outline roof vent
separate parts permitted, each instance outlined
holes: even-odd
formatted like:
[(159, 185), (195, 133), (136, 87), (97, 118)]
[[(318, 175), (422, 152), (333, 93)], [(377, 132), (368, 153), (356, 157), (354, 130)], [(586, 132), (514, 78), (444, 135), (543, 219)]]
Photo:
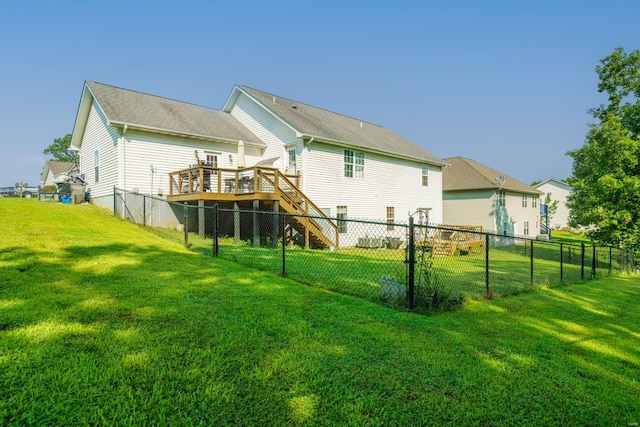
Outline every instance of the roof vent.
[(274, 95), (272, 98), (273, 105), (274, 104), (276, 104), (276, 99)]
[(293, 104), (290, 106), (294, 109), (297, 109), (297, 105)]
[(364, 123), (360, 122), (360, 128), (363, 129), (363, 124)]

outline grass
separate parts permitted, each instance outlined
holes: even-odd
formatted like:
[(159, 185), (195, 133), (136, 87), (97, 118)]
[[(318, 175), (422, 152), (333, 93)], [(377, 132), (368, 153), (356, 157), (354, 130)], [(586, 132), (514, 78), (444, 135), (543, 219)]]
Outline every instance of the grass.
[(0, 224), (4, 232), (0, 245), (0, 425), (9, 425), (415, 425), (624, 425), (640, 422), (640, 313), (637, 309), (640, 281), (636, 276), (618, 276), (562, 288), (545, 289), (495, 301), (470, 302), (460, 311), (428, 317), (392, 310), (370, 302), (314, 288), (224, 260), (193, 253), (142, 228), (117, 220), (95, 206), (38, 202), (34, 200), (0, 199)]
[[(380, 281), (382, 276), (389, 276), (399, 283), (406, 283), (407, 265), (405, 261), (406, 254), (404, 248), (382, 250), (345, 247), (338, 251), (320, 250), (307, 251), (297, 247), (287, 247), (285, 265), (286, 276), (301, 282), (355, 296), (406, 306), (406, 300), (385, 301), (381, 296)], [(530, 245), (521, 243), (490, 247), (489, 276), (489, 296), (496, 297), (516, 294), (541, 286), (553, 286), (588, 280), (591, 276), (591, 247), (586, 251), (584, 272), (580, 265), (581, 257), (579, 246), (564, 244), (562, 276), (560, 266), (560, 245), (541, 241), (534, 241), (533, 287), (531, 274)], [(486, 298), (486, 258), (483, 248), (477, 248), (472, 253), (465, 255), (437, 256), (431, 258), (417, 250), (416, 283), (430, 289), (437, 285), (452, 297), (460, 297), (465, 300)], [(251, 267), (282, 274), (282, 247), (265, 246), (255, 247), (248, 240), (236, 245), (232, 238), (220, 238), (219, 257)], [(208, 255), (212, 253), (212, 239), (199, 239), (196, 234), (189, 234), (190, 249)], [(608, 251), (598, 253), (597, 277), (609, 274)], [(176, 242), (184, 242), (184, 234), (174, 230), (154, 229), (153, 233)], [(618, 261), (614, 259), (612, 266), (613, 271), (618, 267)], [(429, 311), (429, 308), (419, 307), (420, 311)], [(431, 282), (427, 283), (426, 277), (431, 277)]]

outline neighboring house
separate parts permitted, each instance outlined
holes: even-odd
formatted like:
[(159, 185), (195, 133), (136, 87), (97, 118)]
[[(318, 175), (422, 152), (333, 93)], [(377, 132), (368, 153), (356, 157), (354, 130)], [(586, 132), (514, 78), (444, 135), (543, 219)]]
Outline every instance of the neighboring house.
[(58, 178), (65, 175), (68, 176), (76, 176), (79, 172), (78, 164), (71, 162), (64, 162), (51, 160), (47, 160), (41, 173), (41, 186), (55, 185)]
[[(219, 180), (231, 169), (253, 174), (251, 180), (266, 179), (269, 168), (295, 178), (307, 204), (317, 206), (322, 213), (330, 217), (404, 221), (410, 213), (420, 212), (420, 221), (438, 223), (442, 221), (442, 169), (447, 163), (384, 127), (243, 86), (235, 86), (221, 111), (93, 82), (85, 82), (71, 141), (72, 148), (80, 152), (80, 172), (84, 174), (94, 203), (112, 208), (114, 187), (146, 193), (161, 194), (171, 201), (186, 201), (200, 205), (248, 203), (252, 196), (234, 194), (231, 199), (221, 185), (209, 185), (209, 176)], [(182, 194), (186, 182), (191, 183), (191, 172), (184, 174), (175, 172), (197, 165), (199, 159), (207, 165), (207, 185), (199, 187), (196, 194)], [(280, 196), (267, 195), (255, 180), (253, 207), (264, 209)], [(354, 243), (359, 236), (345, 222), (339, 225), (342, 245)], [(293, 205), (278, 199), (284, 210)], [(235, 183), (241, 182), (236, 172)]]
[(444, 223), (452, 225), (467, 225), (482, 226), (484, 231), (512, 235), (535, 236), (539, 235), (539, 200), (542, 192), (518, 180), (476, 161), (461, 157), (453, 157), (444, 159), (450, 166), (443, 171), (443, 195)]
[(551, 202), (558, 200), (558, 205), (557, 210), (549, 220), (549, 226), (554, 229), (561, 229), (569, 226), (569, 218), (570, 212), (567, 206), (567, 199), (570, 194), (572, 189), (570, 185), (564, 181), (553, 178), (549, 178), (542, 182), (535, 185), (534, 187), (543, 193), (541, 199), (543, 204), (547, 194), (551, 192)]

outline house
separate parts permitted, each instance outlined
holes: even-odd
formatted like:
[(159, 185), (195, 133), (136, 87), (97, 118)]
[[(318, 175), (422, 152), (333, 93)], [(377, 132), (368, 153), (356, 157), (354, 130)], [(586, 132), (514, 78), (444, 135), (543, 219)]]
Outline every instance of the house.
[(444, 159), (450, 166), (443, 171), (443, 215), (445, 224), (454, 225), (479, 225), (486, 231), (510, 235), (537, 236), (539, 232), (539, 199), (543, 192), (490, 167), (473, 160), (461, 157), (454, 157)]
[(564, 181), (553, 178), (549, 178), (535, 185), (534, 187), (543, 193), (542, 198), (543, 203), (547, 194), (550, 194), (551, 203), (558, 201), (557, 209), (553, 216), (549, 218), (549, 226), (554, 229), (559, 229), (569, 227), (569, 218), (570, 212), (567, 206), (567, 199), (570, 194), (572, 189), (570, 185)]
[(48, 160), (45, 164), (41, 173), (41, 186), (47, 186), (54, 185), (60, 176), (73, 176), (79, 174), (79, 169), (77, 164), (73, 162), (67, 162)]
[[(93, 82), (87, 81), (83, 88), (71, 142), (72, 148), (80, 152), (80, 171), (84, 174), (93, 202), (108, 207), (112, 207), (114, 187), (149, 194), (160, 195), (170, 201), (194, 203), (199, 205), (244, 206), (256, 209), (281, 209), (292, 213), (304, 205), (304, 212), (344, 219), (355, 218), (385, 221), (405, 220), (410, 213), (419, 212), (422, 222), (442, 222), (442, 169), (447, 163), (385, 127), (240, 85), (234, 86), (222, 109), (218, 110)], [(337, 227), (342, 245), (354, 244), (359, 236), (344, 221)], [(296, 199), (286, 199), (293, 190)], [(283, 191), (279, 185), (294, 187)]]

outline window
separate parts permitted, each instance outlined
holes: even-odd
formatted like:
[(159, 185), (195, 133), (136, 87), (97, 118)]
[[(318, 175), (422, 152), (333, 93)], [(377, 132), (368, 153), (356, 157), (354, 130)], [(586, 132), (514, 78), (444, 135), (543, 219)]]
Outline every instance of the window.
[(297, 172), (296, 155), (296, 151), (295, 147), (293, 147), (288, 149), (288, 173), (292, 174), (296, 174)]
[(393, 231), (394, 229), (395, 218), (394, 211), (394, 207), (388, 207), (386, 208), (387, 226), (387, 231)]
[(498, 195), (498, 205), (502, 207), (506, 206), (506, 198), (505, 191), (503, 190), (499, 190)]
[(209, 153), (205, 152), (205, 164), (212, 167), (217, 168), (218, 166), (218, 157), (219, 153)]
[(533, 196), (532, 197), (532, 206), (533, 208), (537, 208), (538, 199), (535, 195)]
[(523, 193), (522, 196), (522, 207), (527, 207), (528, 203), (528, 195)]
[(347, 218), (347, 206), (337, 206), (337, 220), (338, 232), (342, 234), (347, 232), (347, 221), (344, 220)]
[(353, 178), (364, 179), (364, 153), (360, 152), (355, 152), (351, 150), (344, 150), (344, 176), (348, 178)]
[(97, 149), (94, 153), (94, 182), (99, 182), (99, 152)]
[(428, 186), (428, 167), (425, 165), (423, 165), (422, 168), (422, 186)]
[(525, 236), (528, 236), (529, 234), (529, 221), (524, 221), (523, 227), (524, 229), (523, 231)]

